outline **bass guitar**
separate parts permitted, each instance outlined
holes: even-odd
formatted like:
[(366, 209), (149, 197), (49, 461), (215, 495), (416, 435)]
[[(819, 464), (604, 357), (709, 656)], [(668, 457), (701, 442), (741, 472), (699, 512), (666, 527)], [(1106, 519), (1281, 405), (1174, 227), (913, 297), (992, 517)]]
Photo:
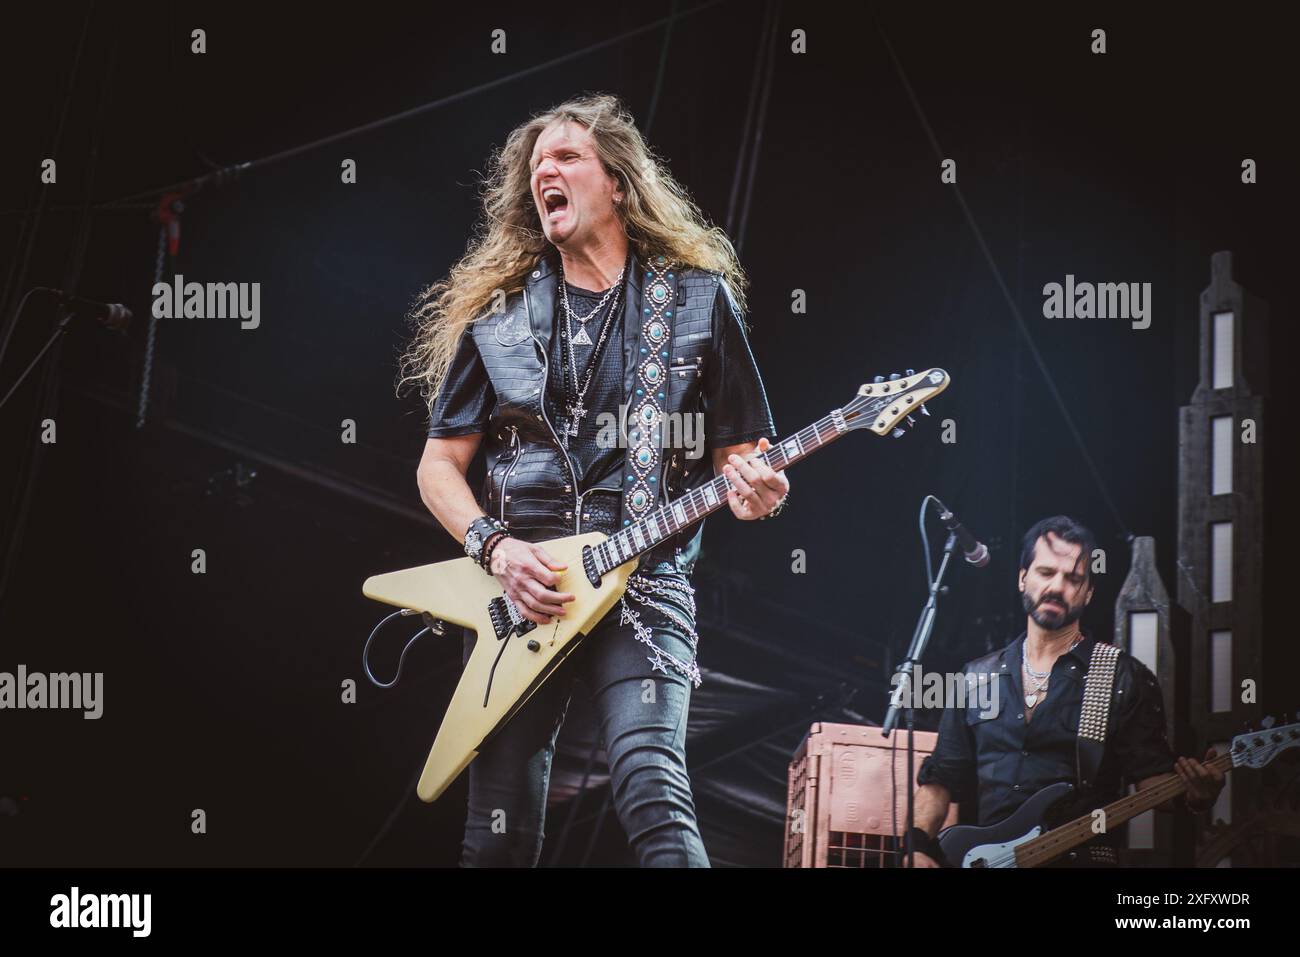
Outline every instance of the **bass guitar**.
[[(1040, 790), (1001, 823), (983, 827), (959, 825), (942, 830), (937, 838), (945, 858), (952, 866), (966, 868), (1027, 868), (1043, 865), (1098, 836), (1100, 829), (1111, 829), (1183, 793), (1188, 788), (1181, 777), (1174, 773), (1164, 780), (1049, 830), (1046, 824), (1054, 809), (1071, 801), (1076, 790), (1071, 783), (1059, 783)], [(1206, 763), (1206, 767), (1227, 772), (1239, 767), (1262, 768), (1287, 748), (1300, 747), (1300, 722), (1235, 736), (1227, 752)]]

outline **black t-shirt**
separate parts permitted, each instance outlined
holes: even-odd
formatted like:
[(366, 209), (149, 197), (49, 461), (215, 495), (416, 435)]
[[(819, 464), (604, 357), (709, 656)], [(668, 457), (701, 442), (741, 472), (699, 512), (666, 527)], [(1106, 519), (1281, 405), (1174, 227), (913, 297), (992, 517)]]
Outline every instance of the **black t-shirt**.
[[(585, 324), (572, 320), (569, 324), (575, 338), (584, 324), (592, 345), (572, 344), (571, 354), (576, 365), (576, 389), (574, 383), (575, 371), (564, 351), (563, 334), (565, 319), (562, 301), (557, 297), (548, 357), (549, 368), (546, 396), (546, 411), (559, 434), (571, 423), (568, 408), (583, 382), (600, 340), (601, 329), (613, 309), (604, 345), (600, 347), (599, 362), (583, 399), (586, 414), (578, 419), (578, 436), (568, 435), (568, 451), (582, 491), (600, 484), (615, 488), (620, 487), (616, 477), (622, 470), (627, 450), (614, 441), (602, 448), (597, 440), (602, 430), (609, 436), (608, 416), (618, 417), (623, 398), (624, 364), (623, 331), (624, 302), (621, 289)], [(585, 316), (592, 312), (608, 290), (594, 292), (566, 283), (571, 308), (576, 316)]]

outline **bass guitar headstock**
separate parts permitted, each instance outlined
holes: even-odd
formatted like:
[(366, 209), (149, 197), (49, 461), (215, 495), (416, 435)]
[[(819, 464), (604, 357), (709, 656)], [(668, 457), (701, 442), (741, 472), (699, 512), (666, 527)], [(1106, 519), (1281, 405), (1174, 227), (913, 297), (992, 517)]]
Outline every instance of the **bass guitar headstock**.
[(1231, 740), (1230, 751), (1234, 767), (1262, 768), (1269, 763), (1282, 751), (1300, 746), (1300, 723), (1277, 726), (1273, 725), (1272, 719), (1265, 719), (1265, 725), (1259, 729), (1238, 735)]

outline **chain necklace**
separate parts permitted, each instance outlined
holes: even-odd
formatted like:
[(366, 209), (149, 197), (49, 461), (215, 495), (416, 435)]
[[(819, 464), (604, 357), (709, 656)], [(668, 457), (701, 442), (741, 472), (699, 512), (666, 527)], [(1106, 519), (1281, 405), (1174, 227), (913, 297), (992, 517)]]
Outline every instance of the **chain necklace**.
[(576, 357), (573, 352), (572, 344), (579, 344), (586, 333), (585, 327), (581, 328), (579, 339), (572, 336), (566, 285), (564, 295), (565, 320), (561, 332), (561, 344), (562, 360), (566, 360), (571, 369), (573, 389), (569, 390), (569, 377), (562, 369), (562, 379), (566, 394), (576, 393), (576, 399), (567, 404), (568, 422), (562, 433), (562, 442), (567, 450), (570, 438), (579, 435), (580, 421), (587, 413), (584, 400), (598, 365), (621, 300), (622, 283), (618, 282), (608, 291), (601, 305), (609, 301), (610, 295), (614, 296), (612, 305), (602, 324), (601, 331), (587, 366), (583, 382), (579, 386)]
[[(1050, 676), (1050, 669), (1045, 672), (1036, 672), (1028, 665), (1027, 650), (1027, 638), (1022, 644), (1022, 666), (1027, 679), (1033, 679), (1037, 682), (1031, 689), (1029, 680), (1025, 681), (1026, 690), (1025, 701), (1027, 707), (1032, 708), (1037, 704), (1040, 696), (1044, 697)], [(1081, 642), (1084, 637), (1080, 633), (1067, 650), (1066, 654)]]
[(621, 286), (627, 267), (626, 261), (623, 269), (617, 278), (591, 312), (585, 316), (579, 316), (573, 311), (569, 300), (567, 283), (563, 283), (563, 268), (561, 264), (562, 294), (562, 305), (565, 313), (566, 323), (571, 319), (577, 320), (580, 327), (577, 337), (573, 337), (570, 329), (572, 345), (591, 346), (592, 342), (587, 332), (585, 323), (597, 314), (605, 306), (609, 299)]

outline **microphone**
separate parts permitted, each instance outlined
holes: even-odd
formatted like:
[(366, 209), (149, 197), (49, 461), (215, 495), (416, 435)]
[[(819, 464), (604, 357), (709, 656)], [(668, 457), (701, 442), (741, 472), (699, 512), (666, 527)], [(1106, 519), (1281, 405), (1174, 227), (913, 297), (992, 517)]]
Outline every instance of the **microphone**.
[(943, 510), (939, 516), (940, 520), (950, 532), (954, 534), (964, 554), (965, 560), (973, 566), (981, 568), (987, 566), (989, 562), (989, 553), (987, 547), (976, 539), (961, 523), (955, 514), (944, 505)]
[(110, 329), (123, 332), (133, 317), (132, 310), (121, 304), (108, 304), (71, 295), (60, 290), (39, 286), (40, 291), (53, 295), (61, 305), (70, 310), (73, 314), (95, 319)]

